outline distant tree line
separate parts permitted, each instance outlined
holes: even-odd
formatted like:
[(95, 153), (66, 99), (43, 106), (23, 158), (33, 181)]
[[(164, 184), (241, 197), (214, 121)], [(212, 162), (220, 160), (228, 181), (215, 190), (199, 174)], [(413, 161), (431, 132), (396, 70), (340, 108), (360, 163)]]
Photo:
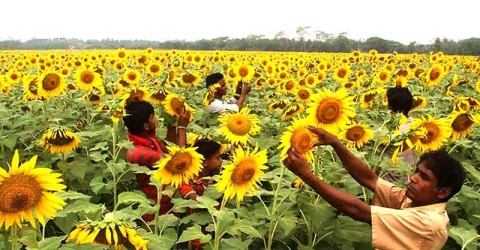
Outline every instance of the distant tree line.
[(148, 47), (156, 49), (199, 50), (224, 50), (247, 51), (272, 51), (339, 52), (350, 52), (354, 50), (367, 51), (374, 49), (381, 53), (390, 53), (395, 51), (399, 53), (426, 53), (432, 51), (442, 51), (446, 54), (467, 55), (480, 55), (480, 38), (472, 38), (461, 40), (457, 42), (446, 38), (443, 39), (437, 38), (433, 44), (421, 44), (413, 42), (407, 45), (394, 41), (384, 39), (377, 37), (372, 37), (365, 40), (354, 40), (349, 38), (343, 33), (336, 36), (322, 32), (317, 33), (316, 38), (307, 40), (303, 34), (297, 30), (300, 38), (288, 38), (283, 32), (279, 32), (274, 38), (268, 39), (261, 35), (251, 35), (245, 38), (238, 38), (220, 37), (212, 39), (203, 39), (195, 41), (175, 40), (166, 41), (162, 42), (158, 41), (138, 40), (116, 40), (112, 39), (94, 40), (67, 39), (65, 38), (43, 39), (33, 39), (22, 42), (18, 40), (8, 40), (0, 41), (0, 50), (37, 50), (60, 49), (115, 49), (120, 47), (124, 47), (128, 49), (144, 49)]

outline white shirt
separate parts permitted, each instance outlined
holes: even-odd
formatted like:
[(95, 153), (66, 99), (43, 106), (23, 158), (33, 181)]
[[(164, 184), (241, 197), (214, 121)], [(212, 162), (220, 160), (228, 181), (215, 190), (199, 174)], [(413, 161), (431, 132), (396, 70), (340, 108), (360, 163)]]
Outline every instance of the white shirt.
[(207, 107), (207, 111), (210, 113), (221, 114), (227, 111), (229, 111), (238, 112), (239, 110), (238, 105), (235, 103), (228, 103), (225, 101), (218, 99), (214, 99), (214, 101), (210, 103)]

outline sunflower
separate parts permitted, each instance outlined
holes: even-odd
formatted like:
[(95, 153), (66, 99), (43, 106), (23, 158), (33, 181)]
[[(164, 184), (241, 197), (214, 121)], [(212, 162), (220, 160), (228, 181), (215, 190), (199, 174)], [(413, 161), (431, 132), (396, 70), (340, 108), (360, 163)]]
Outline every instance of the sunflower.
[(278, 149), (282, 149), (280, 154), (281, 160), (285, 159), (287, 157), (287, 153), (290, 148), (292, 148), (297, 152), (301, 154), (311, 163), (313, 163), (314, 157), (312, 152), (312, 148), (314, 144), (318, 141), (317, 137), (307, 128), (308, 124), (306, 119), (293, 119), (291, 126), (287, 127), (285, 132), (281, 135), (280, 142)]
[(100, 87), (94, 86), (91, 91), (87, 91), (83, 96), (83, 98), (87, 100), (90, 104), (95, 105), (97, 105), (101, 103), (102, 102), (102, 98), (105, 94), (105, 90), (104, 90), (103, 86), (98, 86)]
[(169, 154), (165, 157), (155, 164), (158, 168), (153, 175), (153, 178), (161, 182), (161, 184), (171, 185), (176, 188), (180, 186), (183, 183), (189, 183), (193, 178), (199, 174), (203, 167), (202, 163), (204, 158), (202, 155), (196, 152), (196, 147), (183, 148), (173, 145), (167, 147)]
[(424, 137), (426, 133), (425, 129), (421, 128), (416, 128), (418, 129), (412, 129), (406, 132), (407, 133), (402, 133), (400, 130), (396, 131), (396, 135), (400, 135), (400, 139), (396, 138), (396, 142), (392, 143), (396, 148), (393, 153), (391, 159), (393, 164), (397, 164), (398, 162), (398, 157), (402, 155), (403, 152), (414, 149), (416, 144), (420, 137)]
[(150, 94), (149, 99), (150, 100), (154, 103), (157, 104), (161, 104), (166, 98), (169, 92), (163, 89), (160, 89)]
[(447, 120), (441, 119), (435, 119), (429, 115), (428, 116), (413, 122), (412, 128), (416, 129), (420, 128), (425, 130), (426, 134), (418, 139), (415, 144), (415, 148), (417, 151), (424, 152), (432, 150), (436, 150), (442, 147), (443, 143), (446, 143), (452, 132), (451, 127)]
[(249, 141), (250, 137), (260, 132), (261, 128), (258, 124), (259, 120), (257, 116), (253, 114), (249, 114), (249, 109), (245, 107), (238, 112), (234, 113), (225, 113), (219, 116), (218, 121), (221, 123), (218, 129), (221, 134), (229, 141), (234, 144), (239, 143), (245, 145)]
[(126, 52), (125, 48), (118, 48), (116, 52), (116, 59), (122, 60), (126, 60), (128, 55), (127, 50)]
[(162, 71), (162, 68), (160, 64), (153, 62), (151, 62), (146, 68), (147, 74), (149, 74), (151, 76), (157, 76), (161, 75)]
[(377, 91), (373, 90), (370, 90), (360, 96), (360, 98), (361, 108), (365, 109), (367, 108), (371, 108), (374, 104), (375, 99), (377, 95)]
[(347, 142), (346, 146), (350, 148), (360, 148), (374, 137), (374, 131), (371, 129), (366, 125), (361, 123), (353, 122), (353, 123), (347, 126), (346, 129), (341, 132), (340, 131), (339, 137), (347, 141)]
[[(0, 78), (0, 91), (6, 94), (8, 94), (10, 90), (11, 86), (11, 84), (7, 83), (1, 75)], [(1, 69), (0, 71), (1, 73)]]
[(140, 72), (134, 69), (128, 69), (124, 72), (123, 77), (123, 79), (130, 85), (137, 85), (139, 84), (141, 79), (141, 76)]
[(220, 84), (216, 83), (216, 84), (211, 85), (208, 90), (205, 96), (203, 101), (203, 105), (206, 107), (210, 105), (210, 104), (214, 99), (217, 89), (221, 87)]
[(382, 84), (385, 84), (389, 82), (391, 78), (391, 72), (386, 69), (381, 69), (376, 76), (377, 83), (378, 82)]
[(400, 76), (396, 77), (394, 82), (396, 87), (406, 87), (407, 85), (407, 78), (405, 77)]
[(480, 115), (476, 114), (472, 114), (467, 111), (461, 110), (459, 111), (453, 111), (448, 118), (448, 122), (451, 126), (452, 130), (452, 141), (455, 141), (460, 138), (464, 138), (474, 131), (473, 124), (480, 124)]
[(22, 74), (19, 72), (15, 70), (9, 70), (6, 75), (6, 78), (7, 82), (13, 85), (14, 84), (19, 84), (22, 79)]
[(250, 65), (246, 64), (242, 64), (237, 66), (234, 68), (234, 73), (236, 76), (236, 80), (238, 81), (242, 80), (243, 82), (247, 82), (251, 80), (253, 77), (255, 73), (254, 67)]
[(289, 101), (285, 99), (279, 99), (270, 104), (268, 109), (270, 113), (274, 113), (274, 110), (277, 109), (284, 109), (289, 105)]
[(94, 86), (102, 86), (102, 79), (100, 75), (94, 71), (86, 67), (82, 67), (82, 68), (77, 69), (75, 73), (75, 80), (79, 89), (89, 90), (88, 91), (92, 90)]
[(427, 86), (434, 86), (438, 84), (442, 79), (444, 74), (444, 70), (442, 66), (440, 65), (433, 65), (428, 71), (426, 75), (425, 74), (426, 80), (425, 78)]
[(246, 194), (252, 195), (255, 194), (255, 190), (258, 186), (260, 177), (265, 173), (261, 170), (267, 169), (266, 162), (267, 164), (267, 151), (263, 150), (259, 151), (258, 145), (251, 153), (249, 148), (245, 152), (242, 147), (237, 148), (233, 156), (233, 162), (230, 164), (225, 164), (221, 173), (220, 180), (216, 185), (217, 190), (224, 193), (226, 199), (232, 199), (236, 197), (237, 201), (241, 202)]
[(318, 83), (316, 84), (321, 83), (325, 80), (326, 76), (326, 72), (324, 71), (318, 71), (316, 75), (316, 81)]
[(298, 88), (296, 91), (295, 99), (299, 102), (304, 103), (308, 103), (306, 102), (310, 101), (310, 96), (311, 98), (312, 94), (308, 88), (305, 88), (301, 87), (303, 88)]
[(26, 76), (23, 83), (24, 92), (23, 99), (26, 102), (34, 100), (40, 100), (41, 98), (38, 93), (38, 88), (37, 81), (38, 83), (38, 78), (34, 76)]
[(119, 121), (125, 116), (126, 116), (126, 112), (123, 108), (119, 107), (118, 108), (112, 109), (111, 110), (111, 115), (110, 117), (112, 121), (114, 124), (118, 124)]
[(143, 87), (136, 87), (133, 89), (131, 89), (129, 93), (124, 95), (122, 99), (123, 99), (122, 102), (124, 105), (128, 104), (132, 102), (144, 100), (147, 101), (149, 100), (149, 94), (147, 89)]
[(149, 241), (142, 238), (138, 233), (135, 228), (132, 227), (125, 222), (115, 219), (111, 213), (106, 215), (104, 219), (100, 221), (96, 221), (88, 220), (78, 223), (73, 230), (69, 233), (66, 241), (70, 242), (76, 239), (76, 245), (87, 244), (101, 244), (113, 247), (116, 249), (121, 249), (134, 247), (137, 250), (147, 250), (147, 245)]
[(68, 130), (61, 128), (53, 128), (44, 133), (41, 140), (40, 145), (46, 149), (50, 150), (51, 154), (58, 153), (56, 152), (63, 153), (69, 152), (77, 148), (81, 141), (76, 134)]
[(272, 62), (268, 62), (265, 66), (264, 68), (265, 74), (266, 72), (267, 77), (272, 77), (274, 76), (276, 72), (274, 64)]
[(61, 174), (52, 172), (50, 168), (35, 168), (37, 156), (34, 156), (29, 160), (20, 165), (19, 153), (16, 149), (14, 155), (8, 174), (3, 168), (0, 168), (0, 227), (4, 224), (7, 231), (15, 222), (18, 227), (22, 227), (22, 223), (25, 219), (30, 223), (32, 227), (36, 228), (35, 218), (44, 226), (47, 218), (55, 218), (57, 210), (62, 210), (66, 203), (59, 197), (51, 192), (61, 192), (65, 190), (66, 186), (62, 184)]
[(53, 71), (49, 71), (51, 72), (47, 72), (43, 73), (38, 79), (40, 80), (37, 82), (38, 88), (37, 86), (38, 95), (45, 98), (47, 100), (64, 92), (64, 91), (66, 87), (66, 83), (64, 78), (63, 75)]
[(350, 74), (351, 72), (350, 67), (347, 65), (342, 65), (338, 67), (334, 73), (334, 79), (339, 83), (347, 82)]
[(308, 87), (314, 87), (317, 83), (317, 77), (318, 75), (316, 76), (312, 74), (308, 74), (306, 78), (305, 77), (305, 82)]
[(348, 92), (344, 89), (339, 89), (337, 92), (333, 93), (327, 89), (324, 89), (312, 97), (312, 99), (308, 105), (309, 106), (307, 110), (309, 123), (320, 127), (333, 134), (337, 133), (339, 129), (345, 128), (346, 126), (355, 115), (355, 108), (353, 108), (354, 103), (353, 98), (348, 96)]
[(304, 107), (302, 104), (298, 103), (293, 103), (290, 105), (286, 107), (288, 108), (285, 108), (283, 113), (281, 117), (281, 120), (284, 121), (292, 119), (295, 116), (303, 112), (304, 111)]
[(177, 95), (173, 93), (169, 93), (166, 98), (161, 104), (165, 107), (165, 111), (170, 115), (178, 117), (183, 109), (185, 109), (185, 111), (190, 111), (191, 115), (190, 116), (190, 122), (191, 120), (192, 122), (194, 109), (189, 106), (186, 102), (184, 97), (182, 96)]
[(194, 73), (185, 73), (180, 76), (180, 82), (182, 86), (190, 87), (191, 86), (197, 86), (200, 81), (200, 77)]
[(283, 83), (279, 85), (280, 91), (284, 93), (293, 93), (295, 90), (298, 84), (294, 79), (288, 79)]

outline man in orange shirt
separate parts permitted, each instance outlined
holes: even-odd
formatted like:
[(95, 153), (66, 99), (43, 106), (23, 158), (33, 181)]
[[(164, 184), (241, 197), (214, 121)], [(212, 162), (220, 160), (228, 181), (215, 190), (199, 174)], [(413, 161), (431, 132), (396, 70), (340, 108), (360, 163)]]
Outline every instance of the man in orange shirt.
[(420, 158), (416, 173), (411, 177), (406, 189), (402, 189), (380, 178), (363, 162), (357, 158), (340, 142), (338, 138), (322, 129), (310, 127), (309, 129), (318, 137), (319, 141), (316, 145), (328, 145), (332, 146), (352, 177), (363, 186), (375, 192), (373, 205), (366, 204), (357, 198), (333, 187), (322, 181), (311, 172), (307, 162), (302, 155), (290, 149), (287, 157), (284, 161), (284, 165), (297, 175), (316, 192), (335, 208), (357, 220), (366, 222), (372, 225), (372, 244), (375, 249), (393, 249), (397, 250), (406, 249), (426, 249), (430, 250), (442, 248), (448, 238), (447, 227), (449, 220), (445, 210), (447, 201), (461, 189), (465, 176), (462, 165), (442, 150), (424, 153)]

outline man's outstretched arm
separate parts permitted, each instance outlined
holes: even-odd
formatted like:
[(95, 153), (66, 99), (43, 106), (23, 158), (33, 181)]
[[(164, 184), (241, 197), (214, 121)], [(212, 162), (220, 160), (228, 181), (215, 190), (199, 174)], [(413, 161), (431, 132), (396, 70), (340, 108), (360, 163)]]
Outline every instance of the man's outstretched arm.
[(374, 192), (376, 184), (378, 180), (378, 176), (362, 161), (356, 157), (342, 144), (338, 138), (331, 134), (320, 128), (309, 127), (310, 130), (318, 137), (319, 141), (316, 145), (331, 145), (344, 165), (347, 169), (349, 173), (358, 183)]
[(321, 180), (311, 172), (308, 166), (308, 162), (301, 155), (289, 149), (288, 156), (284, 161), (284, 165), (297, 175), (318, 194), (324, 198), (327, 202), (340, 211), (346, 214), (356, 220), (366, 222), (371, 224), (371, 207), (357, 198), (349, 194), (339, 190), (329, 185)]

